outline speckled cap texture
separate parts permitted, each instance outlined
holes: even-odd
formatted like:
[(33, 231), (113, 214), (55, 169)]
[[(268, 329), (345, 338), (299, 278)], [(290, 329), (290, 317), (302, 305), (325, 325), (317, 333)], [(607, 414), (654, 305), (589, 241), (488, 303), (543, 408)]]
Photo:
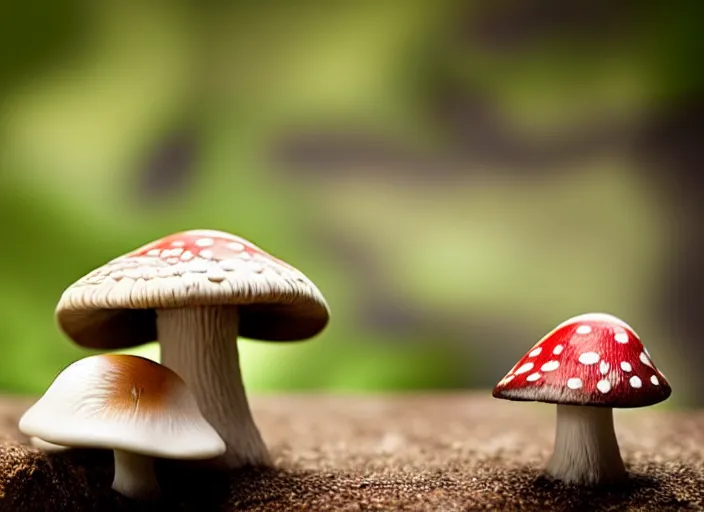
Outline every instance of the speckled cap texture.
[(156, 340), (156, 309), (208, 306), (238, 306), (240, 318), (240, 335), (248, 338), (271, 341), (292, 341), (310, 338), (324, 329), (329, 319), (329, 309), (321, 292), (305, 275), (290, 265), (272, 256), (248, 241), (228, 233), (211, 230), (192, 230), (170, 235), (117, 258), (96, 269), (67, 288), (60, 299), (56, 309), (57, 322), (64, 333), (79, 345), (90, 348), (113, 349), (135, 346)]

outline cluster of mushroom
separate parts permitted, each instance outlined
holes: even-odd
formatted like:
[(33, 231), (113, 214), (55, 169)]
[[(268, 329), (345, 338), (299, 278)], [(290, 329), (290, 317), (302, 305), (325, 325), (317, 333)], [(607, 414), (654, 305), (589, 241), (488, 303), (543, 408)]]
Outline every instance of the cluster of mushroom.
[(528, 352), (494, 388), (493, 397), (519, 401), (539, 401), (558, 405), (554, 451), (546, 467), (547, 474), (566, 483), (589, 485), (614, 484), (622, 481), (627, 477), (614, 429), (612, 408), (632, 408), (648, 406), (664, 401), (671, 395), (671, 388), (663, 374), (658, 370), (636, 332), (627, 324), (615, 316), (603, 313), (588, 313), (571, 318), (560, 324), (537, 343)]
[(270, 341), (306, 340), (320, 333), (329, 321), (329, 310), (322, 293), (304, 274), (240, 237), (216, 230), (192, 230), (173, 234), (114, 259), (71, 285), (63, 294), (55, 312), (61, 330), (81, 347), (107, 350), (131, 347), (159, 340), (162, 365), (134, 355), (98, 355), (79, 360), (60, 373), (43, 397), (20, 419), (20, 431), (31, 437), (34, 446), (53, 451), (67, 447), (114, 449), (115, 471), (113, 489), (132, 498), (153, 498), (159, 490), (153, 469), (153, 458), (211, 459), (218, 468), (271, 465), (269, 454), (251, 415), (242, 379), (236, 342), (237, 336)]

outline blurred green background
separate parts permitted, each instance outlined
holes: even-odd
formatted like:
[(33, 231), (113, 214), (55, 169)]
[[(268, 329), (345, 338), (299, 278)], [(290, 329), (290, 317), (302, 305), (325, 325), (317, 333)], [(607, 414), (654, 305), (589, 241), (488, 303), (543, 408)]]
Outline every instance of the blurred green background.
[[(165, 234), (191, 228), (221, 229), (241, 235), (302, 270), (323, 290), (334, 313), (329, 329), (312, 341), (281, 345), (241, 340), (243, 374), (250, 391), (403, 391), (493, 386), (543, 333), (570, 316), (589, 311), (610, 311), (633, 325), (676, 390), (672, 403), (695, 406), (704, 402), (700, 316), (704, 301), (702, 155), (704, 114), (699, 2), (461, 2), (442, 0), (330, 2), (144, 2), (59, 0), (45, 5), (26, 1), (3, 6), (0, 97), (0, 211), (5, 222), (0, 263), (0, 388), (15, 393), (41, 393), (62, 367), (87, 353), (60, 335), (52, 314), (63, 288), (104, 262)], [(158, 358), (155, 346), (137, 351)]]

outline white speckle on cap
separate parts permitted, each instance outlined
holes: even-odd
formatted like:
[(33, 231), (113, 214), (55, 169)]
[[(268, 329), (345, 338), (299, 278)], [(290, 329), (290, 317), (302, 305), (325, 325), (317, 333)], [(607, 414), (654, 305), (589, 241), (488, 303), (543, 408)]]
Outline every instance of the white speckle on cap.
[(640, 378), (637, 376), (632, 376), (629, 380), (631, 387), (635, 388), (639, 388), (642, 386), (642, 382)]
[(516, 377), (513, 375), (507, 375), (502, 381), (503, 384), (507, 384), (508, 383)]
[(552, 360), (547, 362), (541, 366), (541, 371), (546, 372), (548, 372), (556, 370), (560, 366), (559, 362), (555, 360)]
[(183, 247), (185, 246), (185, 242), (181, 240), (176, 240), (171, 243), (172, 247)]
[(640, 361), (645, 365), (646, 365), (652, 368), (653, 366), (651, 362), (645, 352), (641, 352), (639, 356)]
[(556, 355), (557, 355), (561, 354), (564, 349), (564, 346), (560, 344), (557, 344), (553, 350), (553, 354)]
[(158, 269), (157, 270), (157, 276), (163, 278), (172, 277), (174, 274), (175, 267), (162, 267)]
[(147, 252), (147, 256), (160, 256), (161, 252), (161, 250), (159, 249), (152, 249)]
[(184, 249), (180, 248), (174, 248), (169, 251), (169, 256), (176, 257), (181, 255), (184, 251)]
[(526, 378), (527, 381), (533, 382), (538, 380), (541, 376), (541, 374), (537, 372), (533, 373), (527, 377)]
[(597, 382), (596, 386), (599, 391), (604, 394), (609, 392), (611, 389), (611, 385), (610, 381), (604, 379)]
[(629, 339), (629, 337), (627, 333), (623, 331), (619, 332), (617, 332), (614, 336), (615, 341), (619, 343), (624, 344), (628, 343)]
[(186, 250), (181, 254), (180, 259), (183, 261), (189, 261), (194, 258), (194, 254), (190, 251)]
[(660, 385), (659, 384), (659, 381), (657, 377), (658, 376), (652, 375), (650, 379), (651, 383), (656, 386)]
[(592, 332), (592, 330), (591, 326), (587, 325), (580, 325), (576, 330), (577, 335), (578, 334), (588, 334)]
[(608, 373), (610, 366), (611, 365), (607, 362), (602, 360), (600, 364), (599, 370), (602, 375), (606, 375)]
[(524, 364), (514, 372), (517, 376), (518, 375), (525, 373), (529, 371), (534, 367), (534, 363), (529, 362)]
[(194, 259), (196, 260), (191, 261), (188, 267), (189, 272), (201, 273), (205, 273), (208, 269), (210, 265), (209, 265), (207, 261), (199, 259)]
[(219, 262), (220, 265), (223, 270), (228, 271), (234, 271), (241, 267), (242, 266), (242, 262), (236, 259), (227, 259)]
[(611, 384), (608, 380), (604, 379), (603, 379), (596, 383), (596, 388), (600, 391), (605, 394), (611, 391)]
[(591, 365), (597, 363), (601, 357), (595, 352), (584, 352), (578, 358), (579, 362), (585, 365)]
[(129, 268), (124, 270), (124, 276), (131, 279), (136, 280), (140, 278), (141, 277), (141, 273), (137, 269), (131, 268)]
[(624, 361), (620, 363), (620, 365), (621, 369), (625, 372), (631, 372), (632, 370), (632, 365), (629, 363), (625, 361)]
[(214, 245), (214, 240), (211, 238), (200, 238), (195, 241), (195, 245), (199, 247), (209, 247)]
[(204, 249), (199, 252), (199, 256), (205, 259), (212, 259), (214, 255), (212, 251), (208, 249)]
[(537, 347), (528, 354), (529, 357), (534, 357), (538, 355), (542, 352), (542, 347)]
[(569, 378), (567, 382), (567, 387), (571, 389), (576, 390), (581, 388), (583, 384), (581, 379), (579, 378)]
[(227, 244), (227, 248), (231, 250), (236, 252), (240, 252), (244, 250), (245, 246), (242, 244), (238, 242), (230, 242)]
[(224, 271), (218, 265), (213, 265), (207, 270), (206, 275), (207, 279), (212, 282), (221, 282), (226, 279), (226, 275)]

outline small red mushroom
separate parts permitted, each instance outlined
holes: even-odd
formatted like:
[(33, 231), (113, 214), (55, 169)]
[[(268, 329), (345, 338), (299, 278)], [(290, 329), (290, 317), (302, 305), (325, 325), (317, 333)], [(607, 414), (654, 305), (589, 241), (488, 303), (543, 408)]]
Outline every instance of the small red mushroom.
[(671, 395), (671, 389), (665, 377), (655, 366), (635, 331), (626, 323), (612, 315), (601, 313), (588, 313), (571, 318), (559, 325), (539, 341), (494, 388), (493, 397), (519, 401), (537, 401), (557, 404), (557, 419), (555, 449), (546, 471), (554, 477), (570, 483), (597, 484), (621, 481), (626, 475), (614, 431), (612, 409), (649, 406), (666, 400)]

